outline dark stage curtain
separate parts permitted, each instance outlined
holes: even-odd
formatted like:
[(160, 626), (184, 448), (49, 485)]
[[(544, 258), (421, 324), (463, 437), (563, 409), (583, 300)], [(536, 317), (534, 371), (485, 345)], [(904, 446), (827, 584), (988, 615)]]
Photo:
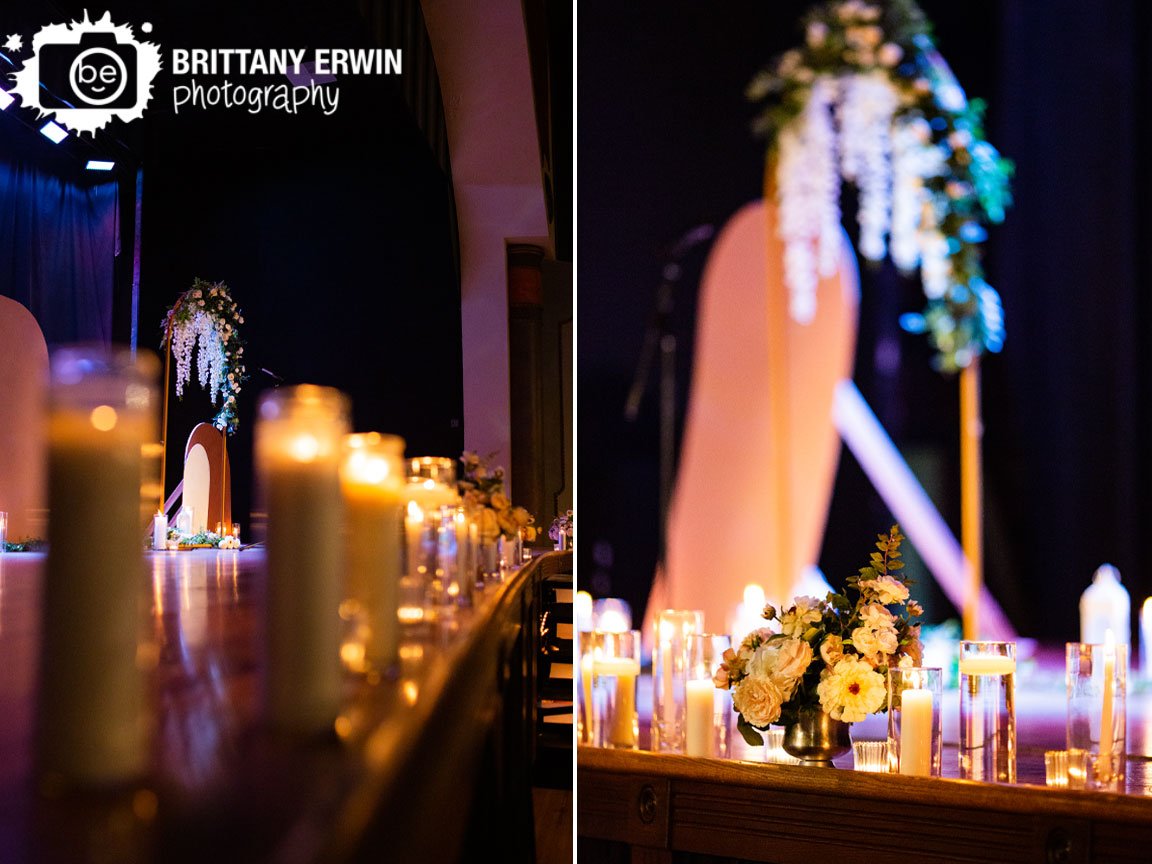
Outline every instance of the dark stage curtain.
[(117, 187), (114, 182), (83, 188), (41, 171), (24, 160), (8, 159), (0, 148), (0, 293), (25, 305), (37, 319), (49, 345), (80, 341), (111, 342), (114, 267), (117, 239)]

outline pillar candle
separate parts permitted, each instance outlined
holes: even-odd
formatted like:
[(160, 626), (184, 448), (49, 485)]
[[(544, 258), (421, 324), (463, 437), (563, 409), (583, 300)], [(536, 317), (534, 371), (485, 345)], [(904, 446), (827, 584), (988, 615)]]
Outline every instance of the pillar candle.
[(35, 736), (38, 769), (82, 783), (115, 783), (141, 775), (147, 767), (149, 738), (143, 672), (137, 662), (147, 595), (141, 535), (147, 516), (141, 517), (141, 447), (156, 438), (159, 415), (156, 382), (159, 370), (155, 357), (143, 352), (134, 361), (128, 351), (67, 348), (53, 354), (48, 446), (49, 545), (42, 596), (40, 677)]
[(607, 743), (617, 747), (634, 747), (636, 743), (636, 682), (640, 672), (639, 664), (635, 660), (628, 658), (595, 658), (594, 663), (594, 671), (597, 676), (613, 677), (615, 681), (614, 711), (607, 735)]
[(911, 688), (901, 691), (900, 745), (900, 774), (930, 776), (932, 764), (933, 700), (932, 692), (924, 689)]
[(365, 657), (371, 667), (382, 670), (397, 660), (398, 640), (397, 614), (399, 581), (402, 573), (401, 520), (404, 508), (403, 439), (397, 436), (366, 433), (346, 436), (341, 481), (346, 516), (345, 533), (346, 577), (345, 596), (357, 603), (368, 629)]
[(1100, 737), (1100, 751), (1101, 757), (1111, 759), (1114, 735), (1113, 720), (1114, 684), (1116, 654), (1114, 633), (1109, 629), (1105, 633), (1104, 655), (1102, 707)]
[(407, 552), (407, 573), (412, 578), (418, 578), (424, 575), (422, 559), (422, 542), (425, 516), (420, 506), (414, 501), (408, 501), (404, 521)]
[(686, 755), (709, 757), (714, 756), (713, 749), (714, 696), (715, 686), (711, 680), (689, 680), (686, 684), (687, 703), (686, 726)]
[(591, 743), (594, 739), (593, 722), (592, 680), (594, 655), (586, 654), (581, 657), (580, 666), (581, 689), (582, 703), (580, 707), (583, 732), (581, 743)]
[(1148, 597), (1142, 605), (1140, 620), (1140, 663), (1142, 676), (1147, 680), (1152, 680), (1152, 597)]
[(167, 519), (164, 513), (158, 513), (154, 516), (153, 523), (153, 531), (152, 548), (155, 550), (166, 549), (167, 545)]
[(312, 733), (331, 726), (338, 714), (342, 689), (339, 606), (342, 592), (342, 501), (339, 472), (342, 438), (347, 432), (347, 397), (331, 388), (304, 385), (268, 391), (261, 399), (256, 435), (256, 460), (266, 500), (267, 514), (268, 601), (266, 709), (271, 726), (290, 733)]

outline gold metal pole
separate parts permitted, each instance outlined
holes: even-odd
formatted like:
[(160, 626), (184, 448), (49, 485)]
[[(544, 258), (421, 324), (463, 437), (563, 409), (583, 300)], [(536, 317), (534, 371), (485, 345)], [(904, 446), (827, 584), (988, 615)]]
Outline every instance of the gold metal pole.
[(175, 310), (179, 303), (178, 301), (171, 315), (168, 319), (164, 344), (165, 360), (163, 408), (161, 434), (161, 468), (159, 500), (157, 514), (164, 513), (166, 473), (166, 447), (169, 395), (172, 325)]
[(963, 613), (963, 637), (967, 640), (979, 639), (979, 603), (983, 581), (983, 546), (981, 442), (983, 429), (980, 408), (980, 385), (979, 360), (974, 360), (960, 375), (961, 479), (962, 541), (967, 567), (967, 581)]

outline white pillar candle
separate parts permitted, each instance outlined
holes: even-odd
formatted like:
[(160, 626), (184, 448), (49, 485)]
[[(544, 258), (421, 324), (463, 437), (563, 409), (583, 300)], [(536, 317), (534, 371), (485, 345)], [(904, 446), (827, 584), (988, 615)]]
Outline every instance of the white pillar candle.
[(342, 438), (347, 432), (348, 402), (344, 395), (330, 388), (305, 385), (268, 391), (261, 399), (256, 435), (256, 460), (267, 503), (268, 606), (267, 707), (269, 723), (286, 732), (312, 733), (331, 725), (338, 714), (342, 688), (339, 606), (342, 592), (342, 501), (339, 472)]
[(710, 757), (715, 755), (713, 751), (714, 694), (715, 686), (711, 680), (689, 680), (686, 684), (687, 703), (686, 724), (686, 755)]
[(594, 673), (598, 676), (612, 677), (615, 679), (614, 702), (615, 709), (607, 733), (607, 744), (617, 747), (636, 747), (636, 682), (640, 672), (640, 664), (630, 658), (599, 657), (594, 660)]
[(1113, 720), (1114, 683), (1116, 655), (1115, 638), (1112, 629), (1107, 629), (1105, 635), (1104, 649), (1103, 688), (1100, 739), (1100, 756), (1109, 760), (1112, 754), (1114, 737)]
[(959, 663), (959, 672), (963, 675), (1007, 675), (1015, 672), (1016, 664), (1014, 657), (999, 655), (976, 655), (962, 658)]
[(422, 547), (425, 515), (421, 507), (414, 500), (407, 503), (404, 523), (407, 553), (407, 572), (410, 577), (417, 578), (423, 576), (426, 571), (422, 559)]
[(1152, 680), (1152, 597), (1148, 597), (1144, 602), (1141, 609), (1140, 624), (1140, 661), (1142, 677), (1148, 680)]
[(153, 530), (152, 549), (157, 550), (166, 549), (167, 545), (167, 519), (164, 513), (157, 513), (153, 519)]
[(128, 351), (66, 348), (53, 354), (48, 449), (49, 546), (42, 596), (40, 676), (35, 735), (37, 768), (80, 783), (116, 783), (145, 772), (150, 747), (143, 672), (138, 662), (147, 593), (141, 538), (148, 516), (141, 509), (141, 446), (156, 439), (159, 415), (156, 383), (160, 368), (154, 356), (143, 352), (134, 360)]
[(594, 655), (586, 654), (581, 657), (580, 670), (582, 703), (580, 707), (583, 732), (581, 743), (591, 743), (594, 739), (593, 722), (592, 680)]
[(930, 776), (932, 767), (933, 695), (926, 689), (910, 688), (901, 691), (900, 746), (900, 774)]
[(371, 668), (384, 669), (396, 661), (398, 647), (397, 609), (399, 581), (402, 573), (401, 518), (404, 509), (403, 488), (404, 483), (403, 440), (397, 436), (367, 433), (346, 436), (341, 478), (345, 509), (346, 599), (354, 600), (361, 612), (369, 633), (364, 656)]

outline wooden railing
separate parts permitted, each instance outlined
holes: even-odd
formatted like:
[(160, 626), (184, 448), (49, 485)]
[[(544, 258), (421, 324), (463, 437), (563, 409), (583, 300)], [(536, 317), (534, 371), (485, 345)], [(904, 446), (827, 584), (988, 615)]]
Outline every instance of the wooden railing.
[(571, 571), (571, 553), (544, 553), (477, 595), (475, 605), (421, 634), (404, 638), (400, 668), (373, 681), (348, 673), (346, 704), (332, 734), (310, 742), (277, 740), (260, 725), (259, 708), (264, 666), (261, 648), (266, 574), (262, 552), (198, 551), (153, 556), (151, 620), (160, 660), (153, 674), (154, 759), (149, 774), (126, 789), (69, 789), (34, 777), (31, 757), (42, 555), (0, 557), (0, 659), (7, 665), (0, 677), (0, 862), (109, 862), (243, 864), (349, 864), (360, 861), (439, 862), (486, 860), (529, 863), (534, 860), (531, 778), (536, 751), (536, 663), (541, 581), (553, 573)]

